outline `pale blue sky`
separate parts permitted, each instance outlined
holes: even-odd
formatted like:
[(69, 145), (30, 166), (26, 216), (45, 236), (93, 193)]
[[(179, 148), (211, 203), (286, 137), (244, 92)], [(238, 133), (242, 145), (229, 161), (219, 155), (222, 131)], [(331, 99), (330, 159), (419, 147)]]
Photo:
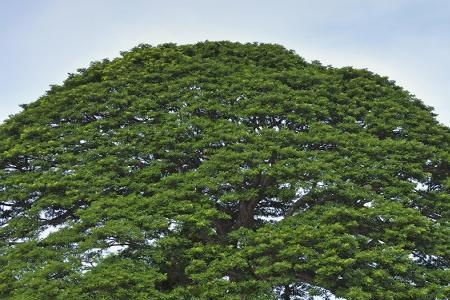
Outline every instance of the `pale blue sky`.
[(349, 65), (370, 70), (389, 77), (424, 101), (428, 105), (434, 106), (440, 122), (450, 125), (450, 0), (313, 0), (309, 1), (221, 0), (162, 1), (121, 0), (0, 0), (0, 122), (9, 115), (20, 111), (18, 104), (33, 101), (45, 93), (50, 84), (60, 84), (68, 74), (79, 68), (88, 66), (91, 61), (118, 56), (120, 51), (127, 50), (140, 43), (158, 44), (166, 42), (187, 43), (207, 40), (228, 40), (246, 42), (265, 42), (278, 43), (296, 52), (308, 60), (320, 60), (324, 65), (344, 66)]

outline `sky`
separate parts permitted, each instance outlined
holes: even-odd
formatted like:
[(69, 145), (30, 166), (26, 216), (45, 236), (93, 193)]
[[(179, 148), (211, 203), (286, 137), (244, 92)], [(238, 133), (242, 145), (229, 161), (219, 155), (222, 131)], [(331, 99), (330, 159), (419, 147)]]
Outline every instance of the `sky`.
[(79, 68), (87, 67), (91, 61), (117, 57), (121, 52), (142, 43), (154, 45), (167, 42), (182, 44), (208, 40), (227, 40), (243, 42), (255, 42), (277, 43), (294, 50), (308, 61), (319, 60), (325, 65), (365, 68), (394, 80), (428, 105), (433, 106), (440, 122), (450, 126), (450, 0), (327, 0), (294, 1), (284, 0), (271, 1), (261, 0), (162, 0), (158, 1), (124, 0), (0, 0), (0, 122), (21, 110), (19, 104), (35, 101), (46, 92), (51, 84), (61, 84), (64, 79)]

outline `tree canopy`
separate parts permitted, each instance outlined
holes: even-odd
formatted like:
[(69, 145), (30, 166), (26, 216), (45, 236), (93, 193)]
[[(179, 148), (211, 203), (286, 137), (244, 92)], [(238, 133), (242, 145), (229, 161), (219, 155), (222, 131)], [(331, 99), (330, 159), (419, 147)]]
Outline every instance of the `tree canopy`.
[(325, 66), (316, 61), (309, 63), (292, 51), (273, 44), (218, 42), (204, 42), (193, 45), (139, 45), (115, 59), (100, 61), (69, 75), (62, 85), (55, 85), (43, 96), (0, 125), (0, 299), (309, 299), (316, 295), (341, 297), (347, 299), (446, 299), (449, 295), (450, 227), (449, 128), (437, 122), (432, 109), (393, 81), (366, 70)]

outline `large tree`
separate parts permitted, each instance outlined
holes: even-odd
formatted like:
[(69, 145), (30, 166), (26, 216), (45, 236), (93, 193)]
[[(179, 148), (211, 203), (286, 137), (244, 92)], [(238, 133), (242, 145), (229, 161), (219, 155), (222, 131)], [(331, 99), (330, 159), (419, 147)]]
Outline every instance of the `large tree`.
[(43, 96), (0, 125), (0, 299), (306, 299), (318, 294), (354, 299), (444, 299), (449, 296), (450, 232), (449, 228), (450, 198), (449, 160), (450, 129), (437, 122), (431, 108), (387, 78), (365, 70), (324, 66), (317, 62), (308, 63), (293, 52), (272, 44), (243, 44), (227, 42), (205, 42), (192, 45), (165, 44), (156, 47), (141, 45), (115, 59), (92, 63), (90, 67), (69, 75), (62, 85), (55, 85)]

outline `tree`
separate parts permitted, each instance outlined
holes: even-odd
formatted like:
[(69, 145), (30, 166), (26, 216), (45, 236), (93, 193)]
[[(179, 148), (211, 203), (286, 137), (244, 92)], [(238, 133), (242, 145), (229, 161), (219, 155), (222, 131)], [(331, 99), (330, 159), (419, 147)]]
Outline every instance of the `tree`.
[(449, 199), (450, 129), (437, 122), (431, 108), (387, 78), (365, 70), (324, 66), (317, 62), (309, 63), (291, 51), (277, 45), (252, 43), (204, 42), (193, 45), (162, 44), (156, 47), (141, 45), (115, 59), (96, 62), (68, 77), (62, 85), (53, 87), (43, 96), (0, 126), (0, 299), (308, 299), (316, 295), (334, 295), (348, 299), (443, 299), (449, 296)]

